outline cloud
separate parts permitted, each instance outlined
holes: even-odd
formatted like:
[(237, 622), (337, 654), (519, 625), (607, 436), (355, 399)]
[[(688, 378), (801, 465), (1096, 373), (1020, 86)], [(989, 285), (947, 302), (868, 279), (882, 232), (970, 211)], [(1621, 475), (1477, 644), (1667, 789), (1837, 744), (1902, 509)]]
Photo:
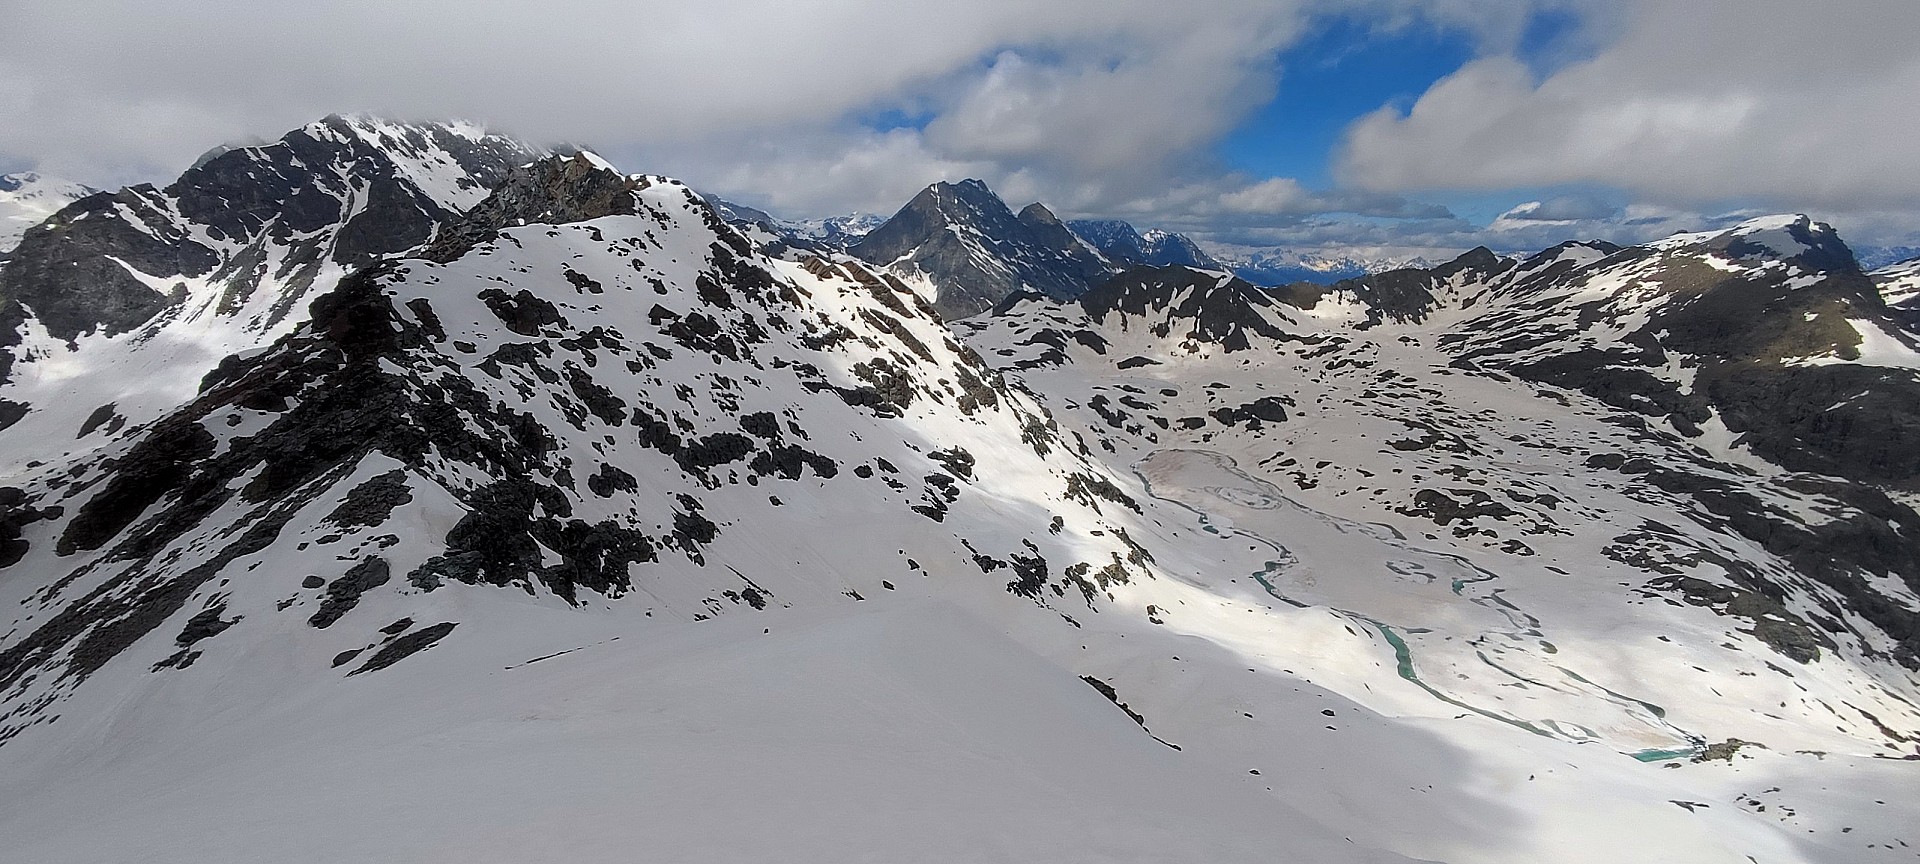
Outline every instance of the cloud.
[(1313, 14), (1357, 10), (1395, 28), (1426, 9), (1450, 26), (1482, 27), (1456, 0), (1196, 0), (1175, 6), (1156, 0), (979, 0), (966, 4), (904, 4), (874, 0), (823, 0), (817, 3), (564, 0), (533, 6), (501, 0), (395, 4), (337, 0), (204, 0), (188, 8), (127, 0), (59, 4), (28, 1), (9, 22), (10, 47), (0, 65), (0, 164), (28, 165), (101, 185), (166, 179), (219, 141), (273, 137), (329, 112), (368, 111), (403, 118), (465, 117), (539, 141), (572, 141), (599, 149), (629, 169), (676, 174), (706, 189), (790, 215), (892, 209), (932, 180), (981, 177), (1011, 201), (1044, 200), (1063, 212), (1108, 215), (1148, 206), (1161, 216), (1202, 215), (1243, 222), (1339, 211), (1398, 217), (1444, 215), (1445, 210), (1384, 193), (1309, 191), (1290, 180), (1226, 177), (1210, 148), (1276, 91), (1280, 53), (1306, 33)]
[(1857, 0), (1820, 4), (1783, 0), (1627, 0), (1619, 36), (1590, 59), (1567, 65), (1541, 79), (1510, 54), (1482, 57), (1432, 86), (1408, 111), (1386, 106), (1350, 127), (1337, 175), (1357, 187), (1383, 191), (1492, 189), (1597, 183), (1625, 190), (1643, 200), (1690, 207), (1732, 201), (1841, 211), (1920, 206), (1920, 172), (1912, 171), (1920, 117), (1911, 104), (1920, 79), (1920, 5), (1907, 0)]
[(645, 145), (610, 148), (603, 153), (616, 164), (632, 170), (660, 170), (657, 165), (697, 187), (784, 216), (840, 214), (855, 211), (892, 213), (932, 180), (977, 177), (988, 180), (993, 189), (1015, 201), (1020, 194), (1035, 194), (1032, 184), (1018, 182), (1019, 175), (989, 161), (956, 159), (930, 149), (917, 130), (902, 128), (882, 132), (853, 128), (784, 129), (778, 136), (725, 136), (693, 144)]
[(1446, 218), (1452, 215), (1444, 206), (1411, 202), (1397, 196), (1339, 191), (1319, 192), (1308, 190), (1293, 178), (1271, 178), (1219, 195), (1220, 212), (1231, 214), (1266, 215), (1304, 215), (1330, 213), (1345, 213), (1386, 218)]
[(63, 4), (24, 0), (8, 10), (8, 51), (0, 55), (0, 156), (77, 174), (176, 170), (214, 142), (251, 135), (273, 136), (330, 112), (363, 110), (405, 117), (468, 117), (536, 137), (584, 141), (604, 148), (683, 146), (848, 124), (862, 114), (904, 107), (933, 108), (925, 146), (954, 161), (1030, 162), (1056, 171), (1155, 168), (1221, 134), (1272, 91), (1272, 54), (1298, 36), (1303, 0), (1199, 0), (1176, 7), (1147, 0), (1071, 0), (1042, 4), (1013, 0), (977, 0), (964, 4), (906, 4), (873, 0), (823, 0), (813, 3), (581, 0), (529, 4), (496, 0), (394, 4), (339, 0), (202, 0), (189, 6), (124, 0)]
[(1593, 196), (1581, 195), (1563, 195), (1540, 201), (1530, 201), (1517, 205), (1503, 213), (1495, 220), (1496, 225), (1503, 222), (1573, 222), (1606, 219), (1620, 213), (1620, 208)]
[[(1682, 216), (1608, 212), (1607, 201), (1639, 200), (1665, 214), (1712, 214), (1763, 204), (1816, 209), (1851, 230), (1887, 234), (1911, 228), (1920, 209), (1920, 173), (1909, 170), (1920, 118), (1906, 103), (1920, 88), (1920, 3), (1849, 0), (1817, 7), (1775, 0), (1063, 0), (976, 0), (962, 5), (833, 0), (799, 4), (757, 0), (560, 0), (536, 5), (498, 0), (425, 0), (400, 5), (359, 0), (204, 0), (191, 4), (14, 0), (0, 76), (0, 169), (33, 167), (100, 186), (168, 179), (217, 142), (270, 137), (334, 111), (369, 111), (405, 118), (467, 117), (532, 139), (592, 145), (626, 168), (679, 175), (696, 186), (792, 217), (894, 209), (929, 181), (981, 177), (1015, 205), (1041, 199), (1064, 215), (1130, 217), (1144, 225), (1315, 242), (1500, 242), (1660, 230)], [(1284, 84), (1283, 53), (1330, 16), (1351, 16), (1385, 32), (1432, 26), (1472, 34), (1483, 55), (1432, 87), (1410, 108), (1390, 105), (1356, 122), (1343, 146), (1335, 189), (1309, 188), (1293, 178), (1235, 176), (1218, 162), (1213, 147)], [(1470, 225), (1425, 198), (1431, 190), (1492, 190), (1592, 188), (1605, 196), (1535, 195), (1486, 226)], [(1564, 29), (1543, 50), (1532, 35), (1545, 12)]]

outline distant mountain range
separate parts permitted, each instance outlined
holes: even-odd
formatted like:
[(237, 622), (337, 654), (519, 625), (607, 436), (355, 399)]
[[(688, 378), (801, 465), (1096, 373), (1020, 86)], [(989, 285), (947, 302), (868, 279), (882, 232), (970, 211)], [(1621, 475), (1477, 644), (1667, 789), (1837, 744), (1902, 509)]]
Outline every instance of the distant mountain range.
[[(846, 251), (874, 264), (891, 265), (900, 260), (899, 276), (925, 284), (927, 291), (947, 297), (935, 304), (945, 316), (956, 317), (984, 311), (1015, 290), (1029, 290), (1067, 298), (1098, 283), (1103, 277), (1135, 267), (1182, 266), (1230, 271), (1253, 284), (1270, 287), (1302, 282), (1325, 284), (1387, 270), (1430, 265), (1419, 256), (1340, 256), (1214, 244), (1212, 249), (1182, 234), (1155, 229), (1140, 231), (1127, 221), (1108, 219), (1059, 221), (1044, 205), (1035, 203), (1017, 214), (980, 180), (932, 184), (891, 218), (862, 214), (807, 221), (781, 220), (759, 209), (712, 197), (708, 198), (726, 219), (749, 230), (767, 251), (779, 254), (781, 249)], [(990, 238), (1007, 245), (1000, 249), (966, 238)]]

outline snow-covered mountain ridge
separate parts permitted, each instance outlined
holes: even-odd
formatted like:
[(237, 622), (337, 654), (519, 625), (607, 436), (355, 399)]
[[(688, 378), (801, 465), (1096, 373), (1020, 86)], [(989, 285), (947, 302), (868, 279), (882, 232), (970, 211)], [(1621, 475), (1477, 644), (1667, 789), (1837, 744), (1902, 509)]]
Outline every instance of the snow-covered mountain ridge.
[[(803, 675), (855, 659), (839, 643), (898, 652), (898, 626), (935, 641), (909, 667), (976, 681), (1003, 700), (942, 718), (1009, 747), (1035, 746), (1014, 724), (1100, 717), (1066, 756), (988, 754), (972, 788), (1042, 799), (1009, 782), (1015, 765), (1109, 772), (1109, 790), (1167, 782), (1250, 818), (1218, 824), (1211, 838), (1111, 825), (1153, 859), (1200, 847), (1221, 860), (1263, 860), (1275, 850), (1327, 860), (1404, 861), (1347, 844), (1317, 820), (1220, 778), (1231, 773), (1183, 761), (1059, 665), (1140, 625), (1089, 629), (1131, 587), (1159, 580), (1146, 536), (1155, 530), (1109, 470), (1059, 434), (1042, 409), (956, 342), (911, 290), (849, 258), (782, 261), (761, 257), (689, 188), (659, 177), (617, 175), (584, 155), (536, 163), (514, 175), (417, 257), (373, 264), (315, 296), (310, 317), (262, 351), (230, 358), (183, 409), (67, 463), (36, 469), (8, 494), (6, 603), (21, 610), (0, 654), (8, 792), (60, 799), (124, 795), (127, 765), (194, 751), (195, 728), (222, 717), (240, 758), (200, 777), (211, 802), (263, 781), (277, 789), (307, 769), (248, 774), (273, 718), (329, 691), (358, 708), (325, 728), (405, 728), (430, 715), (381, 680), (451, 694), (489, 690), (482, 669), (532, 664), (617, 639), (671, 645), (690, 623), (749, 616), (753, 624), (713, 632), (768, 633), (826, 615), (825, 642), (805, 639), (754, 664)], [(33, 850), (49, 860), (98, 856), (130, 839), (31, 810)], [(78, 773), (98, 721), (145, 729), (128, 761)], [(161, 842), (137, 841), (151, 858), (257, 855), (283, 840)], [(192, 824), (203, 838), (220, 834), (176, 796), (144, 794), (128, 807), (136, 824)], [(473, 839), (444, 816), (424, 816), (405, 857), (436, 857)], [(955, 602), (1017, 629), (1023, 650), (996, 634), (901, 604)], [(1025, 828), (994, 841), (1019, 852), (1086, 850)], [(899, 691), (806, 686), (875, 702), (879, 716), (898, 716)], [(709, 695), (733, 692), (695, 664), (660, 667)], [(367, 835), (348, 832), (286, 854), (332, 858)], [(874, 601), (904, 623), (873, 632), (875, 617), (832, 611)], [(917, 671), (907, 681), (941, 705), (960, 697)], [(673, 797), (717, 805), (719, 789), (681, 785)], [(278, 836), (310, 836), (305, 820), (284, 809)], [(310, 768), (360, 759), (330, 743)], [(787, 820), (772, 820), (744, 837), (789, 838)], [(807, 751), (744, 743), (775, 762)], [(819, 742), (825, 728), (799, 716), (790, 727)], [(385, 812), (366, 815), (365, 832), (389, 831)], [(902, 789), (907, 813), (935, 799)], [(641, 836), (672, 849), (672, 826)], [(484, 772), (468, 779), (492, 790), (504, 777)], [(1081, 808), (1051, 802), (1047, 822)]]
[[(1571, 243), (1516, 262), (1480, 250), (1443, 265), (1273, 290), (1193, 267), (1135, 268), (1051, 293), (1012, 271), (1108, 267), (1043, 207), (1019, 213), (958, 187), (894, 228), (911, 250), (877, 263), (748, 225), (673, 179), (622, 173), (587, 153), (503, 167), (475, 200), (432, 216), (426, 236), (301, 287), (266, 279), (255, 293), (301, 292), (277, 323), (198, 367), (139, 353), (138, 375), (193, 377), (181, 398), (48, 444), (0, 437), (21, 459), (0, 495), (0, 793), (18, 802), (0, 827), (33, 860), (571, 860), (915, 857), (936, 860), (1905, 861), (1916, 736), (1914, 516), (1898, 449), (1854, 429), (1897, 433), (1912, 416), (1911, 338), (1839, 239), (1810, 219), (1776, 219), (1640, 248)], [(178, 317), (168, 307), (111, 335), (97, 316), (70, 348), (34, 334), (40, 308), (25, 302), (27, 343), (86, 355), (97, 338), (149, 345)], [(934, 303), (955, 294), (889, 270), (905, 258), (994, 310), (944, 323)], [(16, 429), (42, 415), (86, 427), (98, 409), (85, 397), (36, 401)]]
[(202, 377), (226, 355), (262, 347), (297, 324), (309, 299), (354, 269), (427, 242), (449, 218), (480, 202), (505, 171), (538, 156), (539, 149), (462, 124), (406, 125), (372, 118), (334, 116), (294, 131), (272, 144), (231, 149), (188, 170), (168, 187), (139, 186), (82, 197), (29, 231), (0, 273), (0, 443), (21, 463), (46, 460), (86, 445), (82, 440), (150, 421), (192, 396)]

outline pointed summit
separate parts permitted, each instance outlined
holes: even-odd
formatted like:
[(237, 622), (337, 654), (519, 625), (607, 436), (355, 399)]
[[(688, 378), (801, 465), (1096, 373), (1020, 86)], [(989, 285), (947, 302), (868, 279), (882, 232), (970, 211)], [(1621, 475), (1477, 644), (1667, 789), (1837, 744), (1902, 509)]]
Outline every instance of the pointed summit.
[(1030, 206), (1018, 217), (982, 181), (971, 179), (957, 183), (937, 182), (925, 188), (888, 221), (868, 234), (849, 251), (866, 261), (893, 268), (903, 276), (929, 286), (936, 309), (948, 320), (987, 311), (1009, 294), (1025, 288), (1060, 300), (1075, 297), (1112, 270), (1106, 261), (1080, 241), (1043, 206)]
[(458, 258), (476, 244), (494, 236), (501, 228), (530, 223), (562, 224), (636, 212), (634, 193), (651, 185), (646, 177), (624, 175), (590, 152), (583, 151), (570, 156), (552, 156), (517, 168), (505, 176), (494, 193), (445, 228), (435, 242), (422, 252), (422, 257), (443, 262)]
[[(202, 377), (226, 354), (253, 350), (285, 334), (304, 318), (309, 302), (355, 268), (421, 247), (462, 211), (477, 204), (513, 169), (546, 155), (544, 150), (461, 123), (406, 124), (366, 117), (333, 116), (289, 132), (275, 143), (229, 148), (196, 164), (162, 189), (148, 184), (88, 195), (67, 205), (25, 233), (0, 274), (0, 436), (20, 461), (59, 454), (80, 436), (147, 422), (193, 395)], [(56, 357), (80, 374), (57, 377), (21, 373), (20, 356)], [(120, 419), (106, 424), (83, 424), (90, 411)]]

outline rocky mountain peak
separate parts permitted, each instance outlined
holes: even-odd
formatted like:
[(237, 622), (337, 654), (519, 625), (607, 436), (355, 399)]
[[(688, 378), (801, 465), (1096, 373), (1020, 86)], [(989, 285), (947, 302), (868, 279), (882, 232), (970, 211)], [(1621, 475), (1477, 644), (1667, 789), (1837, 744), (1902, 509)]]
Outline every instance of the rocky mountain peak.
[(1761, 263), (1775, 259), (1813, 271), (1858, 274), (1862, 270), (1852, 250), (1829, 224), (1816, 221), (1804, 214), (1778, 214), (1751, 219), (1724, 230), (1675, 235), (1650, 246), (1661, 251), (1719, 255), (1736, 261)]
[(510, 171), (502, 178), (497, 188), (484, 200), (450, 224), (421, 255), (433, 261), (451, 261), (503, 228), (534, 223), (561, 224), (638, 212), (634, 194), (652, 184), (648, 177), (623, 174), (595, 155), (584, 151), (572, 155), (548, 157)]
[[(544, 156), (544, 150), (461, 123), (404, 124), (367, 117), (332, 116), (289, 132), (276, 142), (229, 148), (198, 163), (164, 186), (145, 184), (88, 195), (65, 206), (26, 233), (0, 273), (0, 431), (17, 456), (50, 456), (145, 423), (193, 395), (202, 376), (226, 354), (260, 348), (301, 322), (312, 296), (354, 270), (421, 247), (516, 167)], [(39, 373), (55, 362), (67, 371), (53, 377)]]
[(980, 180), (966, 180), (958, 183), (938, 182), (927, 187), (884, 224), (864, 236), (849, 251), (860, 259), (896, 269), (904, 276), (930, 285), (935, 307), (945, 317), (956, 318), (987, 311), (1014, 290), (1029, 289), (1057, 298), (1070, 298), (1086, 290), (1089, 284), (1111, 272), (1108, 264), (1045, 209), (1028, 208), (1018, 217)]
[(965, 223), (985, 221), (995, 223), (1002, 214), (1012, 219), (1011, 210), (984, 182), (976, 179), (966, 179), (956, 183), (941, 181), (930, 184), (902, 207), (900, 214), (914, 213), (928, 220)]
[(1039, 202), (1035, 202), (1028, 205), (1016, 214), (1019, 221), (1032, 227), (1045, 226), (1063, 226), (1063, 224), (1049, 209)]
[(1435, 274), (1444, 277), (1464, 273), (1471, 273), (1481, 277), (1502, 270), (1509, 263), (1484, 246), (1479, 246), (1434, 269)]

